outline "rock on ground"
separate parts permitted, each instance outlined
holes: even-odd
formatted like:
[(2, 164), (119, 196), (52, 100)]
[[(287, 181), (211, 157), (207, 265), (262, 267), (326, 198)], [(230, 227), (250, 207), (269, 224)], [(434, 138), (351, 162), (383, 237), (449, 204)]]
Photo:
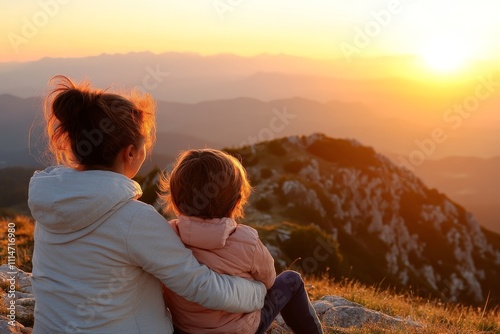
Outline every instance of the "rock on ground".
[(15, 321), (13, 326), (9, 324), (10, 321), (11, 320), (4, 316), (0, 316), (0, 333), (5, 334), (31, 334), (33, 329), (25, 327), (21, 324)]
[[(325, 296), (319, 300), (312, 302), (314, 308), (319, 317), (324, 328), (343, 328), (360, 327), (367, 324), (380, 324), (380, 326), (403, 327), (403, 326), (422, 327), (421, 325), (410, 320), (397, 318), (372, 310), (365, 308), (359, 304), (350, 301), (341, 297), (335, 296)], [(12, 278), (10, 272), (16, 272), (15, 286), (16, 318), (24, 323), (32, 323), (34, 310), (35, 301), (32, 290), (31, 281), (31, 274), (18, 269), (10, 270), (8, 265), (2, 265), (0, 268), (0, 284), (2, 288), (0, 291), (0, 297), (4, 307), (8, 307), (11, 299), (8, 295), (8, 291), (10, 286), (9, 278)], [(10, 319), (2, 315), (0, 318), (0, 333), (8, 333), (25, 334), (32, 333), (32, 329), (24, 326), (20, 322), (15, 322), (13, 326), (9, 325)], [(279, 315), (266, 334), (277, 334), (292, 333), (292, 331), (286, 326), (282, 317)]]
[[(0, 333), (31, 333), (32, 329), (21, 324), (17, 321), (21, 321), (24, 323), (33, 323), (33, 318), (35, 301), (32, 289), (31, 280), (31, 274), (23, 271), (17, 268), (10, 269), (9, 265), (5, 264), (0, 266), (0, 284), (2, 288), (0, 291), (1, 305), (4, 307), (8, 308), (12, 299), (10, 296), (11, 282), (14, 282), (15, 292), (15, 303), (16, 307), (15, 316), (16, 321), (12, 322), (7, 316), (0, 316)], [(10, 280), (14, 276), (14, 281)]]
[[(421, 325), (411, 320), (396, 318), (377, 311), (368, 309), (359, 304), (350, 301), (344, 298), (336, 296), (325, 296), (319, 300), (311, 302), (324, 328), (344, 328), (361, 327), (368, 324), (377, 324), (383, 327), (391, 327), (396, 328), (406, 326), (421, 327)], [(265, 333), (270, 334), (276, 334), (293, 333), (285, 324), (280, 315), (273, 324), (273, 326)]]

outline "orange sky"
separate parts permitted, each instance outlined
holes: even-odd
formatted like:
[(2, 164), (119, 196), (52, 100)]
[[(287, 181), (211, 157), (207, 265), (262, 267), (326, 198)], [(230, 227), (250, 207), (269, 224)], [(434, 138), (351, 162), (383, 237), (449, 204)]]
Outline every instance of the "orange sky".
[(344, 58), (348, 61), (362, 56), (409, 54), (422, 57), (429, 66), (440, 72), (455, 71), (472, 59), (500, 59), (499, 45), (494, 41), (500, 30), (500, 21), (496, 19), (500, 9), (500, 3), (496, 0), (458, 1), (440, 0), (372, 0), (315, 0), (311, 1), (287, 0), (272, 1), (256, 0), (229, 1), (225, 0), (155, 1), (151, 0), (130, 2), (113, 0), (41, 0), (36, 2), (0, 1), (0, 12), (4, 14), (1, 28), (0, 62), (33, 60), (45, 57), (77, 57), (107, 53), (126, 53), (132, 51), (151, 51), (157, 53), (171, 51), (187, 51), (209, 54), (225, 52), (247, 55), (266, 53), (283, 53), (321, 59)]

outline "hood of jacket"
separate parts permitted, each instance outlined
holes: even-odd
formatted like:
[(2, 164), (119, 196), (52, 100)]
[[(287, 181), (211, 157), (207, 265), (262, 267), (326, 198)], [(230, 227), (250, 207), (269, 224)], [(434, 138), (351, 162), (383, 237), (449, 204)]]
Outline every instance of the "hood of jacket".
[(204, 219), (195, 217), (181, 216), (178, 219), (173, 221), (173, 223), (177, 229), (182, 242), (186, 245), (202, 249), (210, 250), (223, 248), (226, 244), (226, 241), (231, 234), (236, 230), (237, 224), (232, 218), (224, 218)]
[(37, 171), (32, 177), (29, 185), (28, 204), (36, 223), (51, 235), (52, 242), (59, 243), (67, 242), (81, 237), (93, 231), (117, 210), (130, 200), (142, 196), (142, 191), (138, 183), (121, 174), (109, 171), (98, 170), (80, 171), (65, 167), (58, 166), (48, 168), (42, 171)]

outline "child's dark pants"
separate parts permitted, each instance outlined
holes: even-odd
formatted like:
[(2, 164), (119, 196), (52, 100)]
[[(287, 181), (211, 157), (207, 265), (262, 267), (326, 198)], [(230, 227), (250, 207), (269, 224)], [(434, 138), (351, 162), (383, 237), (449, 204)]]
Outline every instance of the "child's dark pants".
[(273, 286), (269, 289), (265, 298), (264, 308), (261, 311), (261, 320), (256, 334), (263, 334), (269, 327), (280, 311), (286, 324), (297, 334), (310, 334), (323, 333), (320, 322), (310, 302), (302, 279), (299, 273), (292, 271), (284, 271), (277, 277)]

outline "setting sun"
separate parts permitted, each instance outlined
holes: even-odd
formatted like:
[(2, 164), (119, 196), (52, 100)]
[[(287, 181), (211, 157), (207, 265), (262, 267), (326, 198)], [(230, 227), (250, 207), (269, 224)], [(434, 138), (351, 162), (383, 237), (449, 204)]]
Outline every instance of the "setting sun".
[(446, 73), (454, 72), (462, 70), (470, 59), (470, 55), (468, 49), (464, 47), (464, 43), (460, 43), (452, 39), (440, 39), (428, 44), (421, 52), (421, 56), (428, 67), (435, 71)]

